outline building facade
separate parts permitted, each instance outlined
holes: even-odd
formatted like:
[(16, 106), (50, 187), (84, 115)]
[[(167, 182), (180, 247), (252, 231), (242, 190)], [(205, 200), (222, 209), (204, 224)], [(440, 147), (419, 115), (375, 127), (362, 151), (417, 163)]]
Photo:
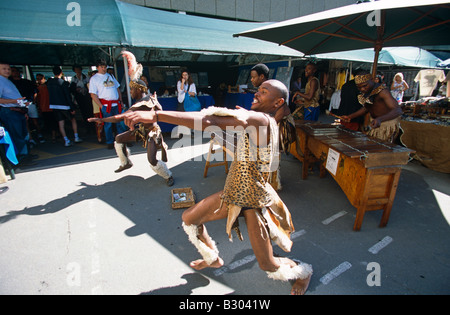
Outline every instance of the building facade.
[(151, 8), (168, 10), (178, 12), (183, 12), (217, 18), (222, 18), (236, 20), (262, 22), (276, 22), (294, 18), (355, 3), (358, 0), (122, 0), (122, 1)]

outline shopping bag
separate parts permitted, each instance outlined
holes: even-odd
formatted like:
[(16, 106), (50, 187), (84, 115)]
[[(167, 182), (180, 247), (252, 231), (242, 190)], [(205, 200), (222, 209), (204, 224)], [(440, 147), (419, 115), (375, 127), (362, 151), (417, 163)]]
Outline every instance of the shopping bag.
[(184, 101), (184, 109), (186, 112), (193, 111), (200, 111), (201, 109), (201, 104), (197, 96), (191, 96), (187, 93), (186, 93)]

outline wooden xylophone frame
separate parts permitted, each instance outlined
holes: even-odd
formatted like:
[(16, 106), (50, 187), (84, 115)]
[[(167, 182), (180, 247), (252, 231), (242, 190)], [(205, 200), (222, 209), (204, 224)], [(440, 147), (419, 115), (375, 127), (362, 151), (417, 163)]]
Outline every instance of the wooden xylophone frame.
[(384, 210), (379, 227), (383, 227), (387, 225), (398, 185), (402, 165), (406, 165), (409, 160), (409, 156), (413, 151), (400, 146), (369, 137), (360, 132), (356, 132), (346, 129), (341, 126), (302, 122), (296, 124), (297, 136), (297, 142), (290, 152), (302, 162), (302, 179), (308, 179), (308, 169), (311, 163), (320, 162), (320, 177), (324, 177), (327, 172), (325, 166), (330, 149), (339, 152), (339, 158), (335, 174), (329, 172), (344, 192), (352, 205), (357, 208), (357, 213), (353, 228), (356, 231), (360, 231), (365, 212), (376, 210)]

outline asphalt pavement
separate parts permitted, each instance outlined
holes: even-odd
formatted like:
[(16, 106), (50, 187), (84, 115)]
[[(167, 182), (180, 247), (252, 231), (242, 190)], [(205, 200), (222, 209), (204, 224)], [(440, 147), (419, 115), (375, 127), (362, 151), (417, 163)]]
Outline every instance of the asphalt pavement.
[[(181, 210), (171, 209), (171, 189), (192, 187), (198, 201), (222, 189), (226, 176), (224, 166), (210, 168), (207, 178), (203, 177), (208, 138), (166, 138), (169, 145), (169, 166), (174, 175), (175, 185), (171, 188), (149, 168), (144, 149), (137, 143), (131, 148), (134, 167), (121, 173), (113, 173), (119, 165), (115, 152), (96, 142), (95, 137), (86, 135), (83, 143), (65, 149), (61, 142), (39, 144), (32, 152), (38, 156), (36, 165), (17, 170), (16, 179), (0, 185), (9, 189), (0, 194), (0, 294), (48, 295), (52, 294), (87, 295), (145, 294), (154, 295), (288, 295), (291, 283), (270, 280), (259, 268), (248, 240), (244, 219), (239, 219), (244, 240), (230, 242), (225, 232), (225, 221), (212, 222), (206, 226), (217, 245), (226, 266), (216, 270), (195, 271), (189, 267), (189, 262), (200, 257), (181, 227)], [(294, 244), (291, 253), (285, 253), (275, 245), (274, 252), (312, 264), (314, 272), (307, 295), (364, 295), (368, 294), (409, 295), (450, 294), (450, 175), (432, 171), (413, 160), (403, 168), (389, 222), (383, 229), (378, 227), (382, 211), (366, 212), (361, 231), (352, 231), (356, 210), (330, 175), (320, 179), (317, 168), (306, 180), (301, 180), (301, 163), (291, 156), (282, 156), (281, 179), (283, 187), (279, 194), (291, 212), (296, 230), (292, 237)]]

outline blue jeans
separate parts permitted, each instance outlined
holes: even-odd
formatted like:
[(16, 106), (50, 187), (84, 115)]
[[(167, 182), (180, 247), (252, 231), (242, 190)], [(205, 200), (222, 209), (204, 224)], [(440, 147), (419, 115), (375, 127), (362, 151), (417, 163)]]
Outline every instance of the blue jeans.
[(16, 155), (19, 158), (28, 155), (27, 139), (28, 135), (27, 124), (26, 120), (25, 115), (19, 112), (11, 110), (8, 108), (0, 107), (0, 122), (3, 126), (9, 133), (12, 141), (13, 142)]
[[(107, 144), (111, 144), (114, 143), (115, 138), (113, 132), (113, 123), (106, 123), (105, 121), (104, 125), (104, 129), (106, 141)], [(110, 113), (106, 113), (107, 107), (108, 106), (103, 106), (102, 108), (102, 112), (103, 118), (105, 118), (113, 116), (119, 114), (118, 110), (118, 106), (116, 106), (112, 107)], [(123, 122), (121, 122), (116, 124), (117, 133), (119, 134), (125, 132), (127, 129)]]

